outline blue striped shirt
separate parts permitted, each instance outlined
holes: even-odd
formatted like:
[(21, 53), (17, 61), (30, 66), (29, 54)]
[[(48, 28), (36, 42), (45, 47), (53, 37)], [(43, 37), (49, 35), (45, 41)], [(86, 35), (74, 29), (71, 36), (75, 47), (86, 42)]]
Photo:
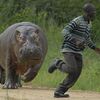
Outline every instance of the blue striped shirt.
[(89, 24), (88, 21), (85, 21), (83, 16), (80, 16), (74, 19), (66, 26), (65, 27), (62, 31), (63, 37), (64, 35), (64, 40), (62, 45), (62, 49), (61, 52), (76, 52), (78, 53), (84, 50), (86, 46), (90, 47), (91, 49), (95, 49), (95, 45), (91, 39), (91, 25), (92, 27), (91, 22)]

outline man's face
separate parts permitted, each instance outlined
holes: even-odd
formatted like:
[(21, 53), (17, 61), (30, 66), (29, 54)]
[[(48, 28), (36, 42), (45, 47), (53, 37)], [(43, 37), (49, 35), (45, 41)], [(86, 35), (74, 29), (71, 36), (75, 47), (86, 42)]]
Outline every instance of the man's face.
[(89, 20), (93, 21), (95, 19), (96, 11), (97, 10), (90, 10), (90, 11), (86, 13)]
[(85, 15), (87, 19), (87, 20), (92, 21), (94, 20), (96, 13), (96, 9), (94, 5), (90, 3), (86, 3), (88, 4), (85, 4), (83, 8), (85, 13)]

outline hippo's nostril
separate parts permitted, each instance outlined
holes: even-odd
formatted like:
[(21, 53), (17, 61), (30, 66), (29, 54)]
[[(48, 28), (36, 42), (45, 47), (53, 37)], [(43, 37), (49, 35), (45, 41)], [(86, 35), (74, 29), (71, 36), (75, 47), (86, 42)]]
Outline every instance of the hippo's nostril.
[(33, 50), (29, 50), (29, 53), (32, 54), (33, 54)]
[(42, 54), (41, 50), (37, 49), (34, 51), (34, 56), (41, 58)]

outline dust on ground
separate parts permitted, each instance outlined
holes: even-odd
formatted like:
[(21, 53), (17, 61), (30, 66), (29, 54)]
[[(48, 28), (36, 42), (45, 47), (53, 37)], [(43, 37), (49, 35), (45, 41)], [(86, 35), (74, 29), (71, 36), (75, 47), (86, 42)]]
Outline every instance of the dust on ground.
[(0, 92), (0, 100), (100, 100), (100, 93), (96, 92), (97, 93), (93, 92), (81, 91), (70, 91), (67, 93), (71, 96), (68, 98), (55, 98), (53, 97), (54, 89), (41, 89), (39, 88), (35, 89), (37, 88), (25, 87), (21, 87), (23, 88), (15, 89), (2, 89), (1, 87)]

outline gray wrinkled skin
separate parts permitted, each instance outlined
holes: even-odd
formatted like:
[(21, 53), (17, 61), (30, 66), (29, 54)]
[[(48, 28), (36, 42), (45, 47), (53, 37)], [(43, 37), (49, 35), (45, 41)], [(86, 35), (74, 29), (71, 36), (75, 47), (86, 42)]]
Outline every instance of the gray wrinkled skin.
[[(47, 41), (45, 36), (43, 32), (40, 28), (40, 27), (32, 23), (28, 22), (20, 22), (22, 23), (18, 23), (14, 24), (6, 29), (0, 36), (0, 69), (0, 79), (2, 75), (2, 70), (5, 71), (6, 77), (5, 82), (3, 88), (9, 88), (14, 89), (20, 87), (21, 87), (21, 85), (20, 81), (19, 76), (21, 76), (22, 80), (26, 82), (28, 82), (34, 79), (38, 72), (44, 60), (45, 56), (47, 52)], [(26, 39), (24, 44), (23, 45), (18, 42), (16, 38), (16, 34), (19, 33), (22, 35), (25, 35)], [(39, 39), (38, 46), (34, 41), (35, 39), (30, 37), (32, 33), (36, 33), (38, 35)], [(1, 78), (0, 80), (2, 80)]]

